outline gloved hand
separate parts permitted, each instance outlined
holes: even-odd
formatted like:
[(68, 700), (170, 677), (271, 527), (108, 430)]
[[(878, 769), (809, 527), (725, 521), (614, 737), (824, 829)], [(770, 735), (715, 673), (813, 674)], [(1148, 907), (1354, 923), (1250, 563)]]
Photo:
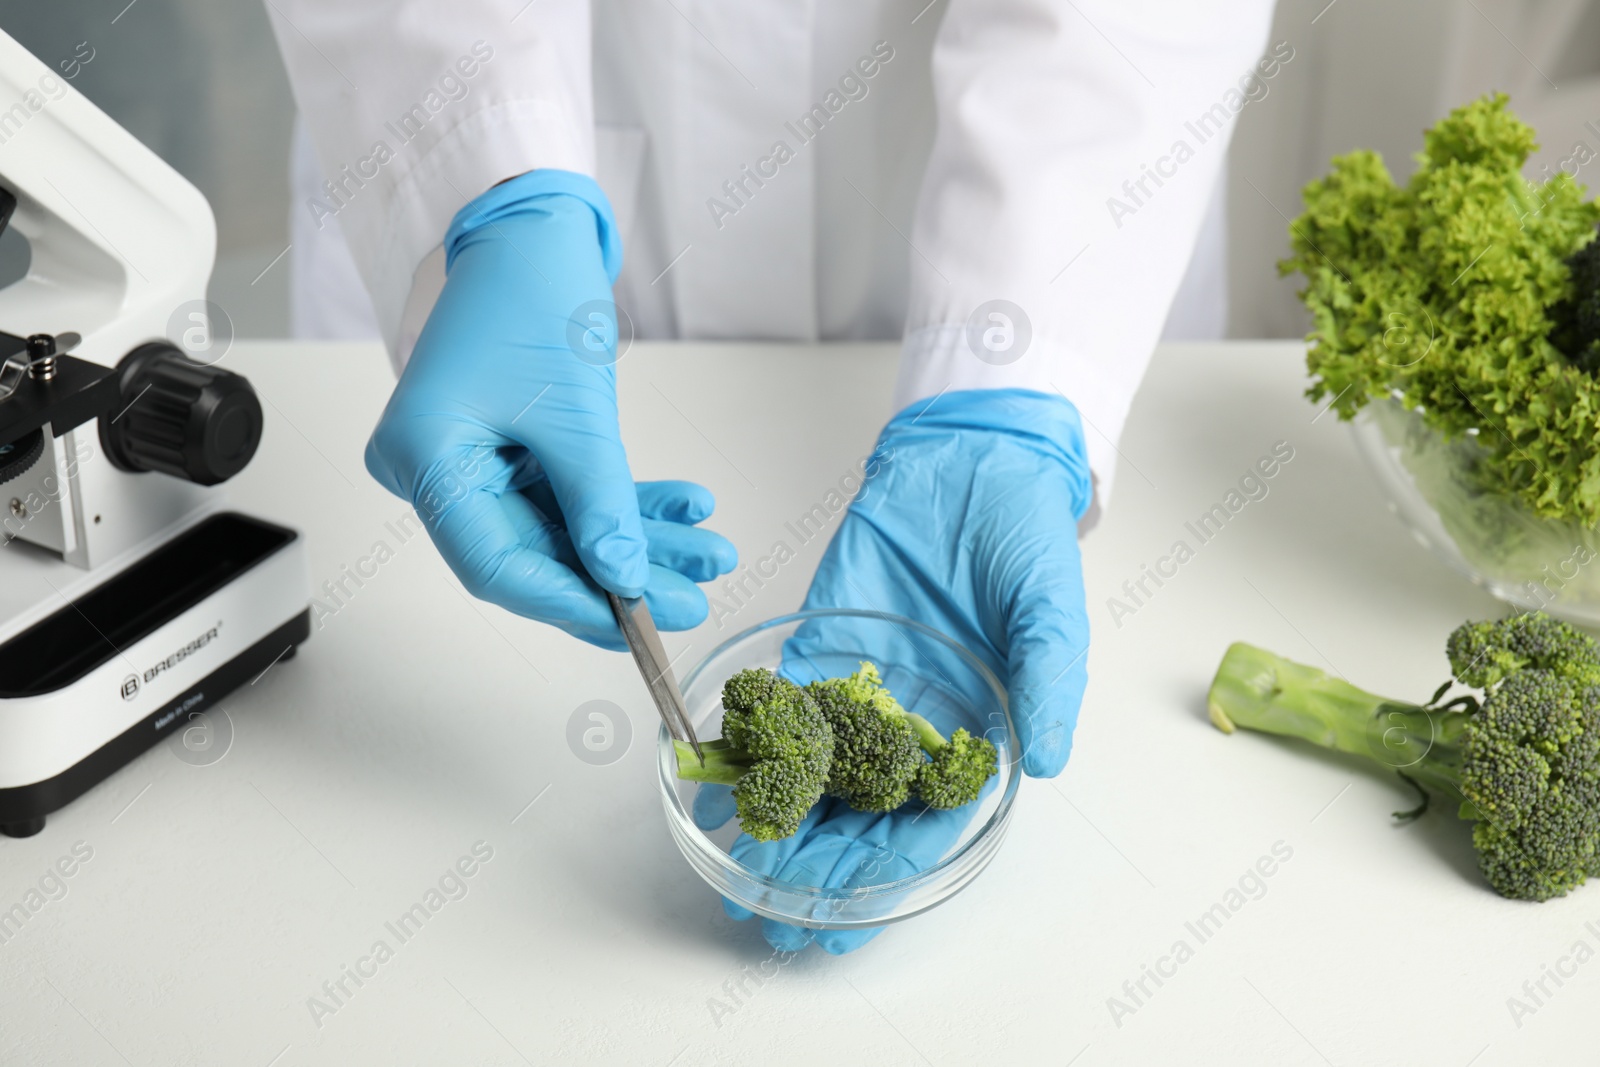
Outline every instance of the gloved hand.
[[(843, 801), (825, 796), (803, 821), (794, 836), (774, 842), (759, 842), (741, 833), (730, 852), (736, 859), (758, 872), (788, 882), (833, 888), (861, 888), (906, 878), (932, 866), (954, 846), (982, 802), (951, 810), (934, 810), (914, 800), (891, 814), (857, 812)], [(884, 928), (814, 930), (763, 918), (762, 933), (775, 950), (798, 953), (813, 942), (836, 956), (862, 947)], [(702, 829), (714, 830), (735, 816), (735, 804), (729, 786), (702, 785), (694, 797), (693, 818)], [(732, 919), (744, 921), (755, 914), (724, 898), (724, 909)], [(825, 904), (819, 918), (827, 917)]]
[[(902, 615), (939, 630), (977, 656), (1006, 684), (1025, 774), (1051, 778), (1064, 769), (1087, 676), (1088, 629), (1076, 524), (1090, 505), (1092, 489), (1081, 427), (1073, 405), (1058, 396), (1007, 389), (955, 392), (907, 407), (886, 426), (875, 453), (879, 468), (849, 508), (818, 569), (804, 606), (860, 608)], [(741, 862), (776, 877), (832, 886), (859, 885), (866, 869), (873, 885), (927, 868), (945, 853), (979, 805), (938, 813), (914, 803), (888, 815), (858, 814), (839, 801), (824, 799), (793, 838), (764, 844), (741, 834), (732, 851)], [(797, 951), (813, 940), (834, 955), (857, 949), (883, 929), (816, 931), (763, 920), (763, 933), (775, 949)], [(702, 827), (719, 826), (734, 814), (726, 788), (704, 788), (696, 795), (695, 818)], [(863, 655), (914, 666), (918, 656), (906, 650), (861, 648)], [(752, 913), (725, 901), (730, 917), (747, 920)], [(848, 638), (830, 634), (833, 647), (850, 647)], [(786, 648), (785, 671), (798, 650)], [(848, 618), (829, 625), (849, 629)]]
[(570, 172), (543, 170), (522, 175), (485, 192), (456, 215), (445, 237), (447, 281), (367, 447), (366, 463), (374, 478), (415, 506), (442, 556), (472, 594), (606, 648), (625, 648), (601, 587), (624, 596), (645, 596), (659, 629), (690, 629), (707, 617), (708, 603), (695, 584), (729, 572), (737, 562), (734, 547), (719, 535), (694, 527), (713, 510), (709, 491), (687, 482), (634, 483), (620, 439), (615, 388), (616, 317), (610, 287), (621, 267), (621, 249), (609, 205), (595, 181)]

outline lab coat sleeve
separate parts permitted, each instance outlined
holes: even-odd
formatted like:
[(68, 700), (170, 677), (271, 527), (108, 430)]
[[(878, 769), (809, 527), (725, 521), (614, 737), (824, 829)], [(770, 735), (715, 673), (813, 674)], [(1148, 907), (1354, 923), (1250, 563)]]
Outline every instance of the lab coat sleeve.
[(910, 237), (913, 275), (895, 408), (950, 390), (1017, 387), (1064, 395), (1078, 407), (1102, 503), (1110, 487), (1122, 425), (1191, 255), (1239, 112), (1260, 102), (1294, 72), (1290, 41), (1263, 50), (1270, 24), (1272, 0), (1209, 0), (1192, 4), (1131, 0), (951, 0), (932, 53), (937, 130)]
[(593, 176), (595, 165), (588, 0), (540, 0), (528, 4), (482, 0), (265, 0), (300, 112), (309, 126), (325, 178), (324, 195), (294, 209), (309, 211), (321, 226), (340, 225), (370, 295), (391, 354), (400, 346), (401, 319), (423, 261), (438, 247), (452, 218), (466, 203), (496, 183), (535, 168), (558, 168)]

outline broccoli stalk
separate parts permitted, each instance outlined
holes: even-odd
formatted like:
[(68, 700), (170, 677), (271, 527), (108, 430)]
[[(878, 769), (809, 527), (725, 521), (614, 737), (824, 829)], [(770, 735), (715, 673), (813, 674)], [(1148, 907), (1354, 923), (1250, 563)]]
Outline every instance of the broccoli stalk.
[(755, 758), (745, 751), (734, 747), (725, 738), (700, 743), (703, 762), (697, 758), (692, 746), (688, 742), (673, 740), (678, 762), (677, 778), (685, 780), (732, 786), (756, 763)]
[(1303, 739), (1323, 747), (1383, 762), (1439, 793), (1450, 794), (1459, 780), (1462, 715), (1445, 716), (1425, 706), (1380, 697), (1313, 667), (1304, 666), (1242, 642), (1229, 647), (1207, 697), (1211, 722), (1227, 734), (1237, 727)]
[(921, 716), (901, 709), (901, 713), (911, 728), (918, 744), (922, 751), (931, 755), (945, 748), (949, 743), (932, 723)]
[(1447, 647), (1454, 681), (1481, 692), (1438, 703), (1452, 683), (1447, 681), (1427, 704), (1390, 700), (1367, 692), (1347, 682), (1242, 643), (1229, 647), (1210, 689), (1207, 708), (1213, 723), (1226, 733), (1241, 727), (1295, 738), (1384, 763), (1427, 790), (1460, 801), (1458, 815), (1473, 822), (1473, 839), (1486, 880), (1505, 897), (1536, 901), (1562, 895), (1600, 872), (1600, 651), (1592, 639), (1566, 624), (1537, 613), (1506, 620), (1464, 625), (1451, 634)]

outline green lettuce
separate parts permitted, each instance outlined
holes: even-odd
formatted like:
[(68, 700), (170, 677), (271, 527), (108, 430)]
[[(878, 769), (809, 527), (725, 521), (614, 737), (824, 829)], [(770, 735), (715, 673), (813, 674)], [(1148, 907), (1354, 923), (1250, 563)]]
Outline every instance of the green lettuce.
[(1348, 419), (1374, 399), (1394, 397), (1449, 443), (1472, 433), (1484, 455), (1471, 469), (1477, 491), (1517, 500), (1536, 516), (1595, 526), (1600, 520), (1600, 382), (1592, 372), (1600, 362), (1596, 285), (1600, 275), (1592, 248), (1600, 207), (1584, 200), (1585, 189), (1563, 172), (1540, 184), (1525, 180), (1520, 169), (1536, 146), (1534, 131), (1509, 112), (1504, 94), (1482, 98), (1452, 112), (1426, 133), (1417, 171), (1403, 188), (1395, 183), (1379, 155), (1365, 150), (1334, 158), (1331, 172), (1304, 187), (1304, 212), (1290, 227), (1292, 255), (1279, 264), (1280, 274), (1299, 272), (1307, 281), (1299, 296), (1313, 316), (1306, 360), (1314, 381), (1307, 394)]

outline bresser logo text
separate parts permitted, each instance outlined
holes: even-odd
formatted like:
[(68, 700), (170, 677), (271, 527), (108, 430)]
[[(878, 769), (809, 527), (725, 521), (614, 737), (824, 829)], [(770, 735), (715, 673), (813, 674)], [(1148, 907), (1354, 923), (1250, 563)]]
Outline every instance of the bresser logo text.
[(143, 683), (148, 684), (161, 673), (172, 668), (200, 650), (217, 638), (221, 623), (207, 631), (163, 660), (143, 672)]

